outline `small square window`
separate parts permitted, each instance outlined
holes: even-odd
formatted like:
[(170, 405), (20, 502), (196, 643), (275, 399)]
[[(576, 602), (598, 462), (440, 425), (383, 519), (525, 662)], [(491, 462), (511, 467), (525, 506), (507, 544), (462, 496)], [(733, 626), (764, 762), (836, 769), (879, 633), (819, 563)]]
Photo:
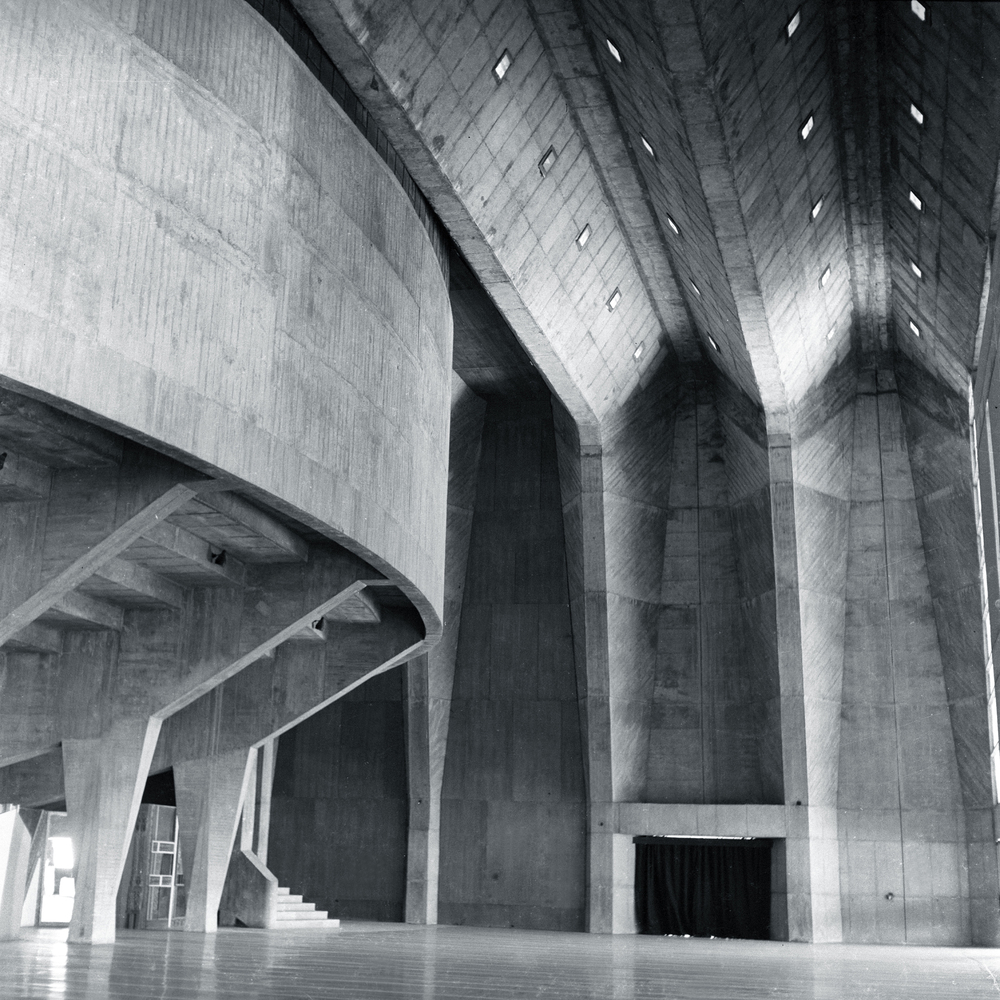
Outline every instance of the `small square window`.
[(655, 153), (651, 145), (644, 136), (640, 136), (641, 142), (644, 148), (649, 155), (655, 158)]
[(924, 117), (923, 113), (915, 104), (911, 103), (910, 106), (910, 115), (918, 124), (922, 125), (924, 121)]
[(911, 260), (910, 263), (911, 270), (918, 279), (922, 279), (922, 272), (921, 268), (917, 264), (917, 263)]
[(919, 338), (921, 336), (921, 332), (919, 328), (912, 319), (909, 322), (909, 327), (912, 333)]
[(671, 216), (667, 215), (667, 221), (668, 225), (673, 232), (677, 235), (679, 235), (679, 229), (676, 223)]
[(505, 49), (500, 58), (493, 68), (493, 73), (498, 83), (502, 81), (506, 74), (512, 63), (511, 55)]
[(786, 27), (787, 38), (791, 38), (799, 26), (801, 21), (801, 14), (800, 10), (797, 10), (787, 24)]
[(620, 51), (612, 41), (608, 38), (606, 38), (607, 47), (612, 57), (620, 64), (622, 63), (622, 57)]
[(813, 206), (811, 210), (811, 216), (814, 221), (820, 213), (822, 209), (823, 205), (823, 200), (821, 197)]
[(556, 161), (557, 155), (553, 147), (550, 146), (538, 164), (541, 176), (544, 177), (550, 172)]
[(576, 238), (576, 242), (579, 248), (583, 249), (589, 240), (591, 235), (591, 228), (588, 223), (581, 231)]
[(923, 3), (919, 2), (919, 0), (911, 0), (910, 7), (912, 13), (921, 21), (926, 21), (926, 8)]
[(814, 117), (810, 115), (800, 128), (800, 135), (803, 140), (806, 140), (813, 130), (814, 126)]
[(609, 312), (613, 312), (620, 302), (622, 297), (620, 289), (616, 288), (610, 297), (607, 303), (607, 308)]
[(918, 211), (922, 211), (923, 203), (919, 196), (911, 189), (908, 196), (910, 202)]

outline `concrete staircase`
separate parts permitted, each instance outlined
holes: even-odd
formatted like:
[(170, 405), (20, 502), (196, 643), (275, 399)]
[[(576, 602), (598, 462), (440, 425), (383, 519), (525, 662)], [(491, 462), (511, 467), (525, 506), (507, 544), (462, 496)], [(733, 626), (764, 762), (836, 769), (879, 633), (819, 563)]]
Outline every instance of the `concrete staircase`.
[(277, 890), (277, 926), (283, 929), (316, 928), (325, 928), (340, 927), (339, 919), (329, 919), (326, 911), (317, 910), (314, 903), (304, 902), (301, 895), (291, 894), (289, 888), (279, 886)]

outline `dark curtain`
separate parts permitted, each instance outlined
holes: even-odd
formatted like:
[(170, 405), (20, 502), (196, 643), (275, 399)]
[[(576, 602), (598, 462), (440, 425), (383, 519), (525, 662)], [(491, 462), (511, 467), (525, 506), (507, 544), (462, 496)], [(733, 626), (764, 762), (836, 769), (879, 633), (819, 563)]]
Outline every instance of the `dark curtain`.
[(635, 902), (639, 933), (662, 935), (667, 934), (734, 938), (765, 939), (770, 938), (770, 876), (771, 840), (729, 841), (676, 840), (668, 838), (636, 838)]

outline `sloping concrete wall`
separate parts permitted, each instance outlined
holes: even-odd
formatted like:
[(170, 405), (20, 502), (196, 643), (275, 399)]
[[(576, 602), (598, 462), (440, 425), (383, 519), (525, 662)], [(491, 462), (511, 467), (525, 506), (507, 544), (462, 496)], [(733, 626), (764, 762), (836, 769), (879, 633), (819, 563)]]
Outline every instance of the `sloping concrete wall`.
[(671, 803), (773, 803), (782, 801), (780, 746), (776, 714), (777, 681), (773, 631), (773, 561), (770, 555), (770, 518), (765, 449), (748, 434), (734, 411), (724, 418), (720, 399), (727, 387), (696, 382), (683, 391), (675, 415), (656, 652), (656, 670), (651, 700), (646, 781), (640, 796), (623, 796), (623, 800)]
[(581, 930), (584, 921), (585, 825), (583, 762), (567, 584), (562, 516), (551, 407), (548, 401), (508, 404), (492, 400), (487, 407), (455, 673), (442, 796), (439, 922)]

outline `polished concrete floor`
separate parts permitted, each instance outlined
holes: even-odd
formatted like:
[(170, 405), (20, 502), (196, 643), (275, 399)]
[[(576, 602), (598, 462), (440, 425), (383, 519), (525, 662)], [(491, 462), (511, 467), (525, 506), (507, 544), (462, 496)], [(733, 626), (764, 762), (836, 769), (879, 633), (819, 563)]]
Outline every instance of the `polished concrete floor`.
[(115, 946), (67, 946), (65, 931), (32, 931), (22, 941), (0, 943), (0, 996), (5, 1000), (46, 997), (184, 1000), (213, 997), (379, 1000), (383, 998), (472, 998), (478, 1000), (535, 997), (557, 1000), (565, 998), (707, 1000), (743, 1000), (759, 998), (902, 1000), (975, 1000), (1000, 997), (1000, 950), (788, 945), (782, 943), (606, 937), (577, 934), (357, 923), (334, 930), (271, 931), (225, 930), (211, 936), (173, 932), (122, 932)]

